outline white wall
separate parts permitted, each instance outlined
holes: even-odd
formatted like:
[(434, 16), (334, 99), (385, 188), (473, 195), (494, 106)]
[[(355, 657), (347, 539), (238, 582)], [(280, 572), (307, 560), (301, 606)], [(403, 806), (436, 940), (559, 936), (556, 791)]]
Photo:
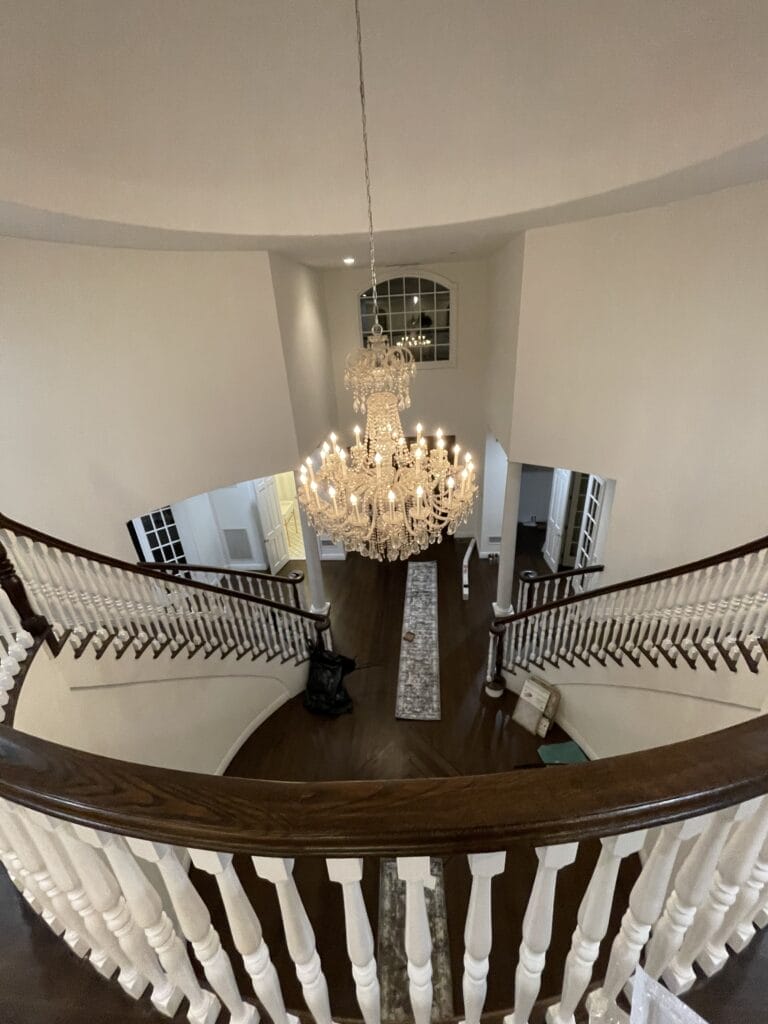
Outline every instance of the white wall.
[[(433, 272), (455, 285), (454, 366), (418, 367), (411, 390), (412, 406), (401, 415), (405, 433), (415, 433), (415, 424), (421, 420), (427, 433), (439, 426), (448, 434), (455, 434), (463, 449), (472, 452), (479, 465), (485, 446), (487, 419), (483, 397), (486, 381), (488, 312), (487, 307), (487, 264), (483, 261), (380, 270), (380, 279), (403, 273), (429, 275)], [(353, 438), (353, 426), (363, 418), (353, 411), (351, 394), (343, 388), (344, 361), (348, 352), (360, 345), (359, 294), (370, 285), (369, 272), (361, 267), (323, 272), (323, 278), (332, 350), (339, 420), (337, 432), (344, 438)], [(459, 535), (474, 536), (480, 527), (480, 515), (476, 508), (473, 518), (459, 530)]]
[(269, 258), (274, 295), (288, 376), (296, 434), (301, 452), (304, 456), (314, 451), (333, 428), (337, 420), (337, 412), (330, 344), (327, 330), (322, 285), (319, 272), (271, 252)]
[(546, 521), (549, 510), (553, 473), (551, 468), (539, 466), (525, 465), (522, 467), (518, 518), (518, 522), (530, 522), (533, 518), (540, 523)]
[(188, 498), (171, 506), (179, 532), (179, 536), (188, 562), (213, 566), (224, 566), (227, 562), (226, 551), (214, 515), (209, 493), (205, 493)]
[(530, 232), (527, 236), (509, 459), (544, 465), (582, 467), (616, 480), (615, 497), (605, 553), (606, 582), (695, 559), (766, 533), (768, 499), (768, 409), (764, 385), (768, 378), (768, 184), (759, 184), (637, 213)]
[(508, 461), (504, 450), (492, 434), (488, 434), (486, 438), (483, 472), (481, 481), (482, 491), (481, 524), (479, 547), (480, 558), (492, 553), (498, 553), (500, 549), (500, 541), (490, 539), (501, 536)]
[[(308, 668), (287, 663), (209, 661), (166, 658), (116, 661), (108, 655), (99, 663), (87, 653), (76, 662), (68, 649), (56, 660), (42, 647), (27, 676), (17, 710), (14, 726), (33, 735), (94, 753), (156, 766), (211, 773), (223, 771), (242, 743), (271, 713), (303, 688)], [(71, 688), (72, 681), (91, 684)]]
[(264, 253), (184, 253), (89, 248), (1, 238), (0, 243), (0, 371), (5, 389), (0, 410), (0, 478), (3, 482), (2, 507), (6, 514), (68, 539), (118, 555), (136, 558), (124, 523), (147, 510), (237, 481), (282, 470), (297, 463), (298, 452), (268, 256)]
[(516, 367), (518, 333), (525, 249), (525, 235), (514, 236), (488, 263), (488, 355), (486, 385), (486, 416), (489, 428), (505, 450), (509, 450), (512, 422), (513, 391)]

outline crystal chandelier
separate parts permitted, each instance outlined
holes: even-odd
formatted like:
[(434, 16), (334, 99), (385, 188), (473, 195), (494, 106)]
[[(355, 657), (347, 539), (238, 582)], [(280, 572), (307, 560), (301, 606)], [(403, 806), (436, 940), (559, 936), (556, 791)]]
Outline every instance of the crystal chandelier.
[(355, 426), (355, 439), (347, 451), (333, 432), (321, 449), (319, 466), (309, 457), (299, 470), (299, 499), (313, 528), (349, 550), (380, 561), (405, 559), (441, 539), (444, 531), (452, 535), (471, 513), (477, 491), (475, 467), (469, 452), (462, 459), (460, 445), (454, 445), (449, 455), (442, 430), (438, 429), (431, 446), (418, 423), (415, 438), (407, 440), (400, 421), (400, 411), (410, 407), (410, 384), (416, 370), (409, 344), (393, 344), (379, 322), (359, 2), (355, 1), (360, 99), (374, 323), (367, 345), (348, 354), (343, 383), (353, 394), (353, 408), (366, 414), (365, 433)]

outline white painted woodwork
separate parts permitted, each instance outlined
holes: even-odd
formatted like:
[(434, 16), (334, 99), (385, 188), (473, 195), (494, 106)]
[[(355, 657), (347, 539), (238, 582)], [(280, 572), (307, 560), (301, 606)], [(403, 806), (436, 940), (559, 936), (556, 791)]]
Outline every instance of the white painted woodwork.
[(569, 489), (571, 477), (571, 470), (556, 468), (553, 472), (552, 488), (550, 497), (545, 540), (542, 552), (544, 559), (552, 572), (557, 572), (560, 565), (564, 532), (567, 518)]
[(571, 946), (565, 963), (560, 1001), (547, 1009), (546, 1024), (575, 1024), (575, 1011), (591, 980), (595, 962), (608, 927), (620, 865), (624, 858), (639, 852), (645, 840), (646, 832), (641, 831), (602, 839), (600, 854), (578, 912), (577, 926), (573, 934)]
[(742, 887), (733, 905), (727, 913), (720, 929), (710, 944), (716, 949), (727, 946), (736, 953), (743, 951), (752, 940), (756, 933), (752, 920), (761, 901), (768, 879), (768, 844), (765, 844), (755, 864), (749, 877)]
[(522, 936), (517, 967), (515, 973), (515, 997), (513, 1014), (504, 1017), (504, 1024), (527, 1024), (540, 989), (541, 977), (546, 961), (546, 955), (551, 939), (557, 877), (560, 870), (574, 861), (578, 850), (577, 842), (536, 848), (536, 853), (539, 863), (523, 921)]
[(620, 930), (613, 942), (603, 986), (588, 997), (587, 1006), (590, 1013), (609, 1017), (616, 1012), (616, 1000), (620, 991), (632, 975), (651, 930), (661, 912), (680, 845), (683, 841), (698, 833), (701, 823), (694, 820), (667, 825), (662, 828), (634, 886), (630, 895), (629, 906), (622, 919)]
[(345, 917), (347, 952), (351, 963), (357, 998), (365, 1024), (379, 1024), (381, 1017), (380, 990), (374, 953), (374, 939), (361, 888), (363, 861), (359, 858), (330, 858), (326, 861), (329, 878), (341, 885)]
[(644, 967), (647, 974), (654, 979), (661, 977), (673, 992), (676, 982), (671, 973), (672, 964), (697, 911), (708, 891), (721, 853), (740, 808), (736, 805), (708, 817), (706, 824), (684, 861), (675, 878), (674, 887), (667, 900), (663, 914), (655, 926), (647, 948)]
[(257, 874), (274, 885), (279, 904), (287, 948), (295, 967), (297, 976), (302, 988), (305, 1001), (317, 1024), (332, 1024), (330, 1005), (327, 984), (316, 947), (316, 942), (314, 933), (293, 877), (293, 859), (265, 857), (252, 857)]
[(433, 997), (431, 953), (432, 943), (426, 903), (425, 888), (434, 889), (436, 882), (431, 874), (429, 857), (403, 857), (396, 860), (398, 876), (406, 884), (405, 903), (405, 933), (404, 940), (409, 981), (409, 993), (415, 1024), (429, 1024)]
[(696, 914), (670, 970), (670, 980), (674, 982), (676, 994), (687, 991), (695, 979), (693, 964), (696, 960), (707, 975), (714, 974), (723, 964), (725, 959), (721, 950), (710, 945), (722, 924), (728, 910), (734, 904), (740, 888), (748, 878), (768, 834), (768, 801), (764, 796), (758, 802), (754, 813), (735, 827), (723, 850), (707, 896)]
[(489, 957), (492, 946), (492, 878), (504, 872), (506, 855), (504, 851), (493, 853), (468, 854), (468, 863), (472, 878), (472, 883), (464, 933), (465, 952), (462, 985), (464, 1005), (464, 1024), (479, 1024), (485, 1003), (489, 968)]
[(253, 481), (258, 513), (269, 565), (270, 573), (277, 573), (290, 559), (287, 536), (281, 510), (275, 479), (270, 476)]

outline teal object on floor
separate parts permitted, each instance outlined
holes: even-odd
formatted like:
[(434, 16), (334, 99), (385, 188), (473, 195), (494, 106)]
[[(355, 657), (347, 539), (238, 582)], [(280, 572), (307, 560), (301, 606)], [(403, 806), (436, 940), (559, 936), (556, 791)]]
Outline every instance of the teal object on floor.
[(585, 762), (589, 760), (581, 748), (573, 740), (559, 743), (542, 745), (538, 749), (538, 753), (542, 761), (546, 764), (573, 764)]

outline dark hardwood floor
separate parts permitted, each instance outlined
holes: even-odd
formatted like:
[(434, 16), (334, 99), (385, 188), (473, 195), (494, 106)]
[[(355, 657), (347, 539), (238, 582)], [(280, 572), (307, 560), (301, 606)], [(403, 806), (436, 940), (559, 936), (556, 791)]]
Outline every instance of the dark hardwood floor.
[[(490, 699), (483, 692), (487, 631), (496, 578), (496, 564), (472, 559), (469, 602), (462, 602), (459, 575), (465, 544), (449, 540), (421, 556), (438, 562), (442, 720), (438, 722), (402, 722), (394, 719), (394, 710), (406, 564), (377, 564), (352, 556), (344, 563), (324, 563), (336, 649), (356, 657), (360, 667), (348, 680), (355, 711), (334, 721), (310, 715), (297, 697), (275, 713), (246, 743), (229, 768), (229, 774), (290, 780), (425, 776), (506, 771), (537, 763), (539, 741), (511, 722), (512, 698)], [(145, 996), (138, 1004), (84, 966), (28, 907), (0, 871), (0, 1024), (37, 1024), (41, 1019), (59, 1024), (159, 1024), (164, 1020)], [(343, 909), (338, 886), (329, 882), (323, 859), (309, 857), (296, 860), (295, 876), (315, 931), (336, 1019), (359, 1016), (344, 941)], [(494, 882), (493, 917), (494, 935), (487, 1004), (489, 1012), (510, 1008), (522, 921), (536, 865), (533, 850), (509, 849), (505, 874)], [(718, 976), (693, 990), (688, 1000), (712, 1024), (728, 1024), (737, 1019), (749, 1024), (763, 1020), (768, 931)], [(542, 982), (542, 1001), (557, 994), (579, 903), (595, 862), (599, 844), (582, 844), (576, 862), (560, 873), (552, 944)], [(302, 1008), (305, 1004), (285, 947), (273, 887), (258, 878), (247, 858), (237, 858), (236, 867), (260, 918), (290, 1008)], [(471, 878), (464, 856), (444, 858), (455, 1014), (460, 1015), (464, 923)], [(232, 957), (243, 993), (252, 990), (232, 945), (216, 887), (211, 878), (193, 869), (191, 874)], [(363, 889), (369, 915), (376, 928), (379, 894), (378, 861), (366, 858)], [(517, 568), (545, 568), (536, 550), (534, 533), (523, 530)], [(623, 864), (615, 906), (624, 908), (637, 871), (636, 860)], [(594, 975), (601, 978), (609, 946), (606, 942)], [(620, 911), (614, 911), (608, 932), (611, 937), (619, 927)], [(541, 1004), (531, 1019), (536, 1024), (544, 1020)], [(556, 729), (550, 739), (563, 739), (565, 734)], [(183, 1020), (184, 1003), (176, 1019)]]

